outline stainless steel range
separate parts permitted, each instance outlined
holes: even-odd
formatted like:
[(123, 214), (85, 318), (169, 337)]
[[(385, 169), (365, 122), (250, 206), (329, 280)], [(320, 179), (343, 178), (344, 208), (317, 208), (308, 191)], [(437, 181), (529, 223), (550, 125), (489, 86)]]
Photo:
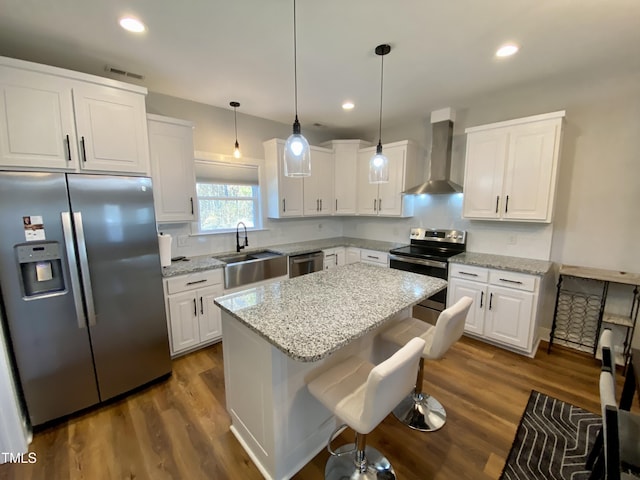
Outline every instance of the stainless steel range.
[[(402, 270), (444, 279), (448, 279), (448, 258), (466, 251), (466, 231), (412, 228), (410, 234), (410, 245), (390, 250), (390, 267)], [(415, 307), (413, 315), (427, 321), (435, 321), (440, 312), (445, 308), (447, 294), (445, 289)]]

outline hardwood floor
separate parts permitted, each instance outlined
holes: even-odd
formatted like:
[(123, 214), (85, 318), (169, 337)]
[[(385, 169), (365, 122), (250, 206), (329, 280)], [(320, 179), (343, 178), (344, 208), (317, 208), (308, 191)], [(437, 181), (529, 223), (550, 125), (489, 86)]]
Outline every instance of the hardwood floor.
[[(172, 378), (121, 400), (68, 420), (35, 434), (30, 450), (38, 455), (36, 464), (0, 464), (0, 480), (102, 479), (171, 479), (260, 480), (261, 475), (229, 430), (229, 418), (225, 410), (222, 347), (218, 344), (174, 361)], [(391, 415), (369, 435), (368, 443), (385, 453), (395, 467), (398, 477), (406, 480), (443, 479), (495, 479), (499, 477), (531, 388), (595, 412), (599, 412), (598, 378), (599, 362), (584, 354), (554, 346), (552, 354), (547, 355), (544, 343), (533, 360), (465, 337), (452, 348), (443, 360), (425, 363), (425, 391), (431, 393), (445, 405), (449, 417), (443, 429), (432, 433), (421, 433), (404, 427)], [(322, 480), (328, 452), (322, 451), (295, 476), (296, 480)], [(344, 432), (334, 443), (334, 447), (353, 440), (352, 434)]]

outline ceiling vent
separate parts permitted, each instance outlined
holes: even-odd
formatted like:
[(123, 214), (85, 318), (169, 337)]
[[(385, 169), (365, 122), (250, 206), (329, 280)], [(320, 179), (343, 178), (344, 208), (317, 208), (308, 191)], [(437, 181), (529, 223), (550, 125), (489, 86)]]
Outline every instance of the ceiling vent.
[(135, 79), (139, 80), (143, 80), (144, 76), (140, 74), (129, 72), (119, 68), (107, 65), (106, 67), (105, 65), (105, 71), (110, 73)]

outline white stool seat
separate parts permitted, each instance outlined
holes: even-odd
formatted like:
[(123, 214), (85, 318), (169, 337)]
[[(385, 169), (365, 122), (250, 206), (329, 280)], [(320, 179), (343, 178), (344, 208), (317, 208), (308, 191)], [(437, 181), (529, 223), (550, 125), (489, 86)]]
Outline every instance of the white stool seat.
[(393, 326), (382, 333), (381, 337), (385, 340), (400, 346), (404, 345), (410, 339), (416, 337), (424, 340), (425, 346), (421, 355), (418, 373), (413, 393), (400, 402), (393, 412), (396, 417), (406, 425), (414, 429), (422, 431), (434, 431), (439, 429), (446, 423), (446, 411), (438, 400), (422, 391), (424, 360), (434, 360), (442, 358), (448, 350), (463, 334), (465, 321), (473, 300), (469, 297), (462, 297), (455, 304), (441, 312), (434, 326), (415, 318), (409, 317), (398, 322)]
[(431, 348), (435, 334), (435, 326), (428, 324), (421, 320), (411, 317), (407, 317), (383, 333), (382, 338), (399, 346), (404, 345), (411, 339), (417, 337), (425, 340), (425, 347), (421, 356), (426, 359), (431, 359)]
[[(413, 388), (416, 371), (416, 365), (424, 348), (425, 342), (417, 337), (407, 341), (405, 346), (388, 359), (377, 365), (357, 357), (350, 357), (319, 375), (308, 384), (309, 391), (329, 410), (356, 432), (356, 449), (347, 449), (343, 447), (332, 453), (325, 470), (325, 479), (363, 479), (376, 478), (395, 479), (395, 474), (389, 462), (376, 450), (366, 445), (366, 435), (372, 431)], [(346, 457), (346, 453), (353, 454), (350, 459)]]

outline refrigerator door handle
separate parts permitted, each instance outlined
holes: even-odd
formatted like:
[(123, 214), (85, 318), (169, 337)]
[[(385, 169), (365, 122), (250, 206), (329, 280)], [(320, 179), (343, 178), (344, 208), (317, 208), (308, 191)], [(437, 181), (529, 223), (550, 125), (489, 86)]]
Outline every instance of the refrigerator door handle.
[(78, 272), (75, 263), (76, 256), (72, 228), (71, 217), (69, 212), (61, 212), (61, 217), (63, 229), (63, 234), (66, 250), (73, 299), (79, 328), (86, 328), (86, 320), (82, 303), (80, 282)]
[(96, 326), (96, 316), (93, 298), (92, 286), (91, 284), (88, 259), (81, 212), (74, 212), (74, 225), (78, 249), (80, 265), (80, 269), (82, 276), (82, 281), (83, 287), (87, 310), (88, 322), (89, 326)]

